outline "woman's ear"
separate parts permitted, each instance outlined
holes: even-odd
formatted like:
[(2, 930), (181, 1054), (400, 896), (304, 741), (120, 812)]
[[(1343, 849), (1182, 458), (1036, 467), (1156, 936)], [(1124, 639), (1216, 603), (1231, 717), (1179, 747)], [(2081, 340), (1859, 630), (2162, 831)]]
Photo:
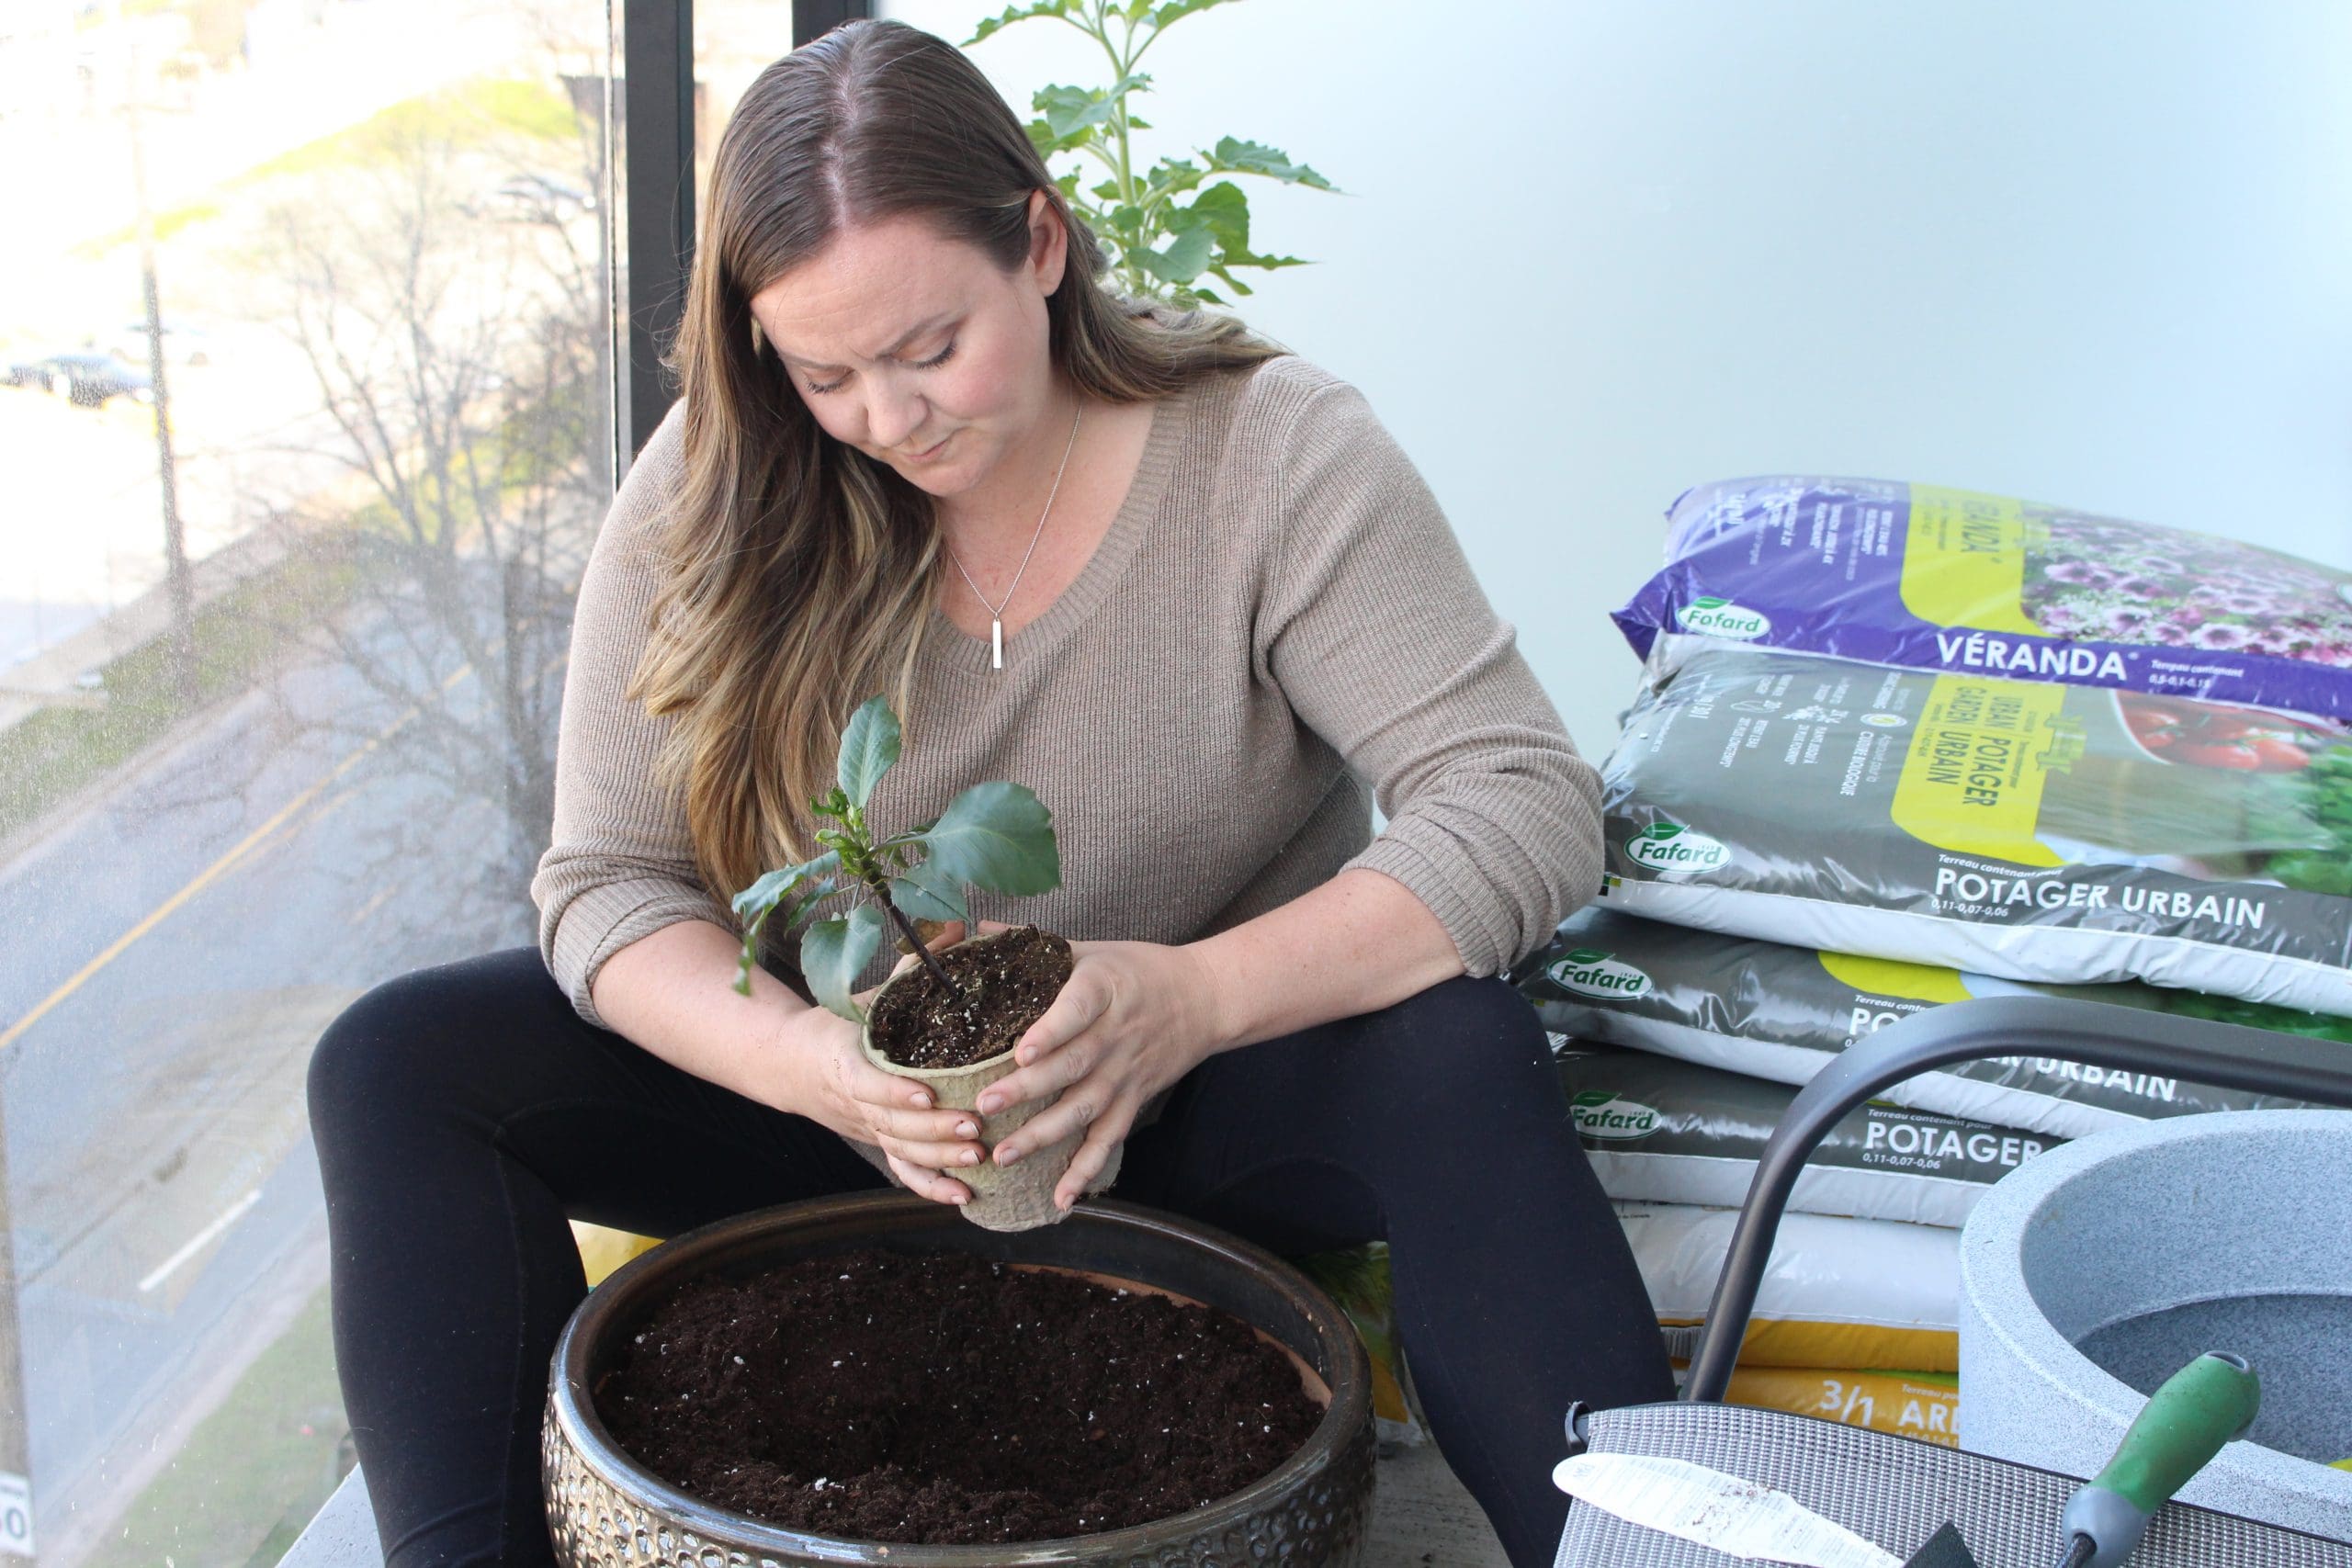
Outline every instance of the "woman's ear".
[(1067, 265), (1069, 235), (1065, 226), (1043, 190), (1035, 190), (1028, 200), (1029, 263), (1042, 298), (1053, 296), (1060, 285)]

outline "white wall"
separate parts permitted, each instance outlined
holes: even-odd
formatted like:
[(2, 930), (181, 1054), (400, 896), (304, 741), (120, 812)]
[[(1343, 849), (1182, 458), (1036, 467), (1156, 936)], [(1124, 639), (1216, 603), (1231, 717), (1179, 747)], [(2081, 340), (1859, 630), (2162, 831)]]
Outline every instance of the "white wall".
[[(1279, 144), (1351, 194), (1252, 193), (1256, 243), (1322, 262), (1271, 279), (1245, 310), (1256, 325), (1361, 385), (1436, 488), (1487, 586), (1589, 753), (1606, 750), (1634, 669), (1606, 615), (1656, 564), (1661, 510), (1689, 483), (1787, 468), (1933, 480), (2206, 529), (2352, 566), (2352, 8), (2336, 0), (2144, 4), (1992, 0), (1621, 0), (1617, 5), (1377, 0), (1247, 0), (1184, 20), (1148, 59), (1161, 147), (1237, 134)], [(1033, 21), (972, 51), (1022, 112), (1036, 85), (1107, 79), (1075, 32)], [(1002, 0), (887, 0), (877, 10), (959, 40)]]

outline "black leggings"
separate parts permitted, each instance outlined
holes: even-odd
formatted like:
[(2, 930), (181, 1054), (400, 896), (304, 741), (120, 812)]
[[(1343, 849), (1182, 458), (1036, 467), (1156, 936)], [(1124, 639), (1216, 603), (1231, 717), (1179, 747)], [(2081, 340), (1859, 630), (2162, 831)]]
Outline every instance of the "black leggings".
[[(754, 1208), (883, 1184), (874, 1169), (818, 1124), (723, 1090), (579, 1018), (531, 948), (415, 972), (376, 987), (348, 1009), (318, 1043), (308, 1093), (331, 1224), (334, 1337), (345, 1399), (389, 1566), (551, 1563), (538, 1470), (540, 1416), (554, 1341), (586, 1290), (569, 1217), (662, 1236)], [(1385, 1238), (1392, 1244), (1396, 1319), (1437, 1444), (1493, 1522), (1517, 1568), (1551, 1563), (1567, 1502), (1549, 1483), (1570, 1401), (1609, 1405), (1671, 1397), (1660, 1339), (1627, 1247), (1570, 1131), (1535, 1016), (1501, 981), (1456, 978), (1391, 1008), (1214, 1057), (1180, 1085), (1160, 1121), (1131, 1136), (1115, 1195), (1193, 1217), (1289, 1255)]]

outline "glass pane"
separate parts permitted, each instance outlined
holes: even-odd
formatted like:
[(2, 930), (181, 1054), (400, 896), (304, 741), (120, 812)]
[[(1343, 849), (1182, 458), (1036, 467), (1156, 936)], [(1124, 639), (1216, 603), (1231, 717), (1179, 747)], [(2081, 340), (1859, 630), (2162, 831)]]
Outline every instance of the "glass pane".
[(12, 1519), (10, 1476), (27, 1476), (40, 1562), (273, 1563), (352, 1462), (328, 1337), (323, 1211), (302, 1102), (308, 1054), (322, 1025), (368, 986), (418, 965), (532, 940), (528, 874), (547, 838), (555, 726), (572, 592), (612, 490), (609, 172), (601, 121), (613, 27), (604, 0), (17, 0), (0, 25), (0, 163), (17, 183), (0, 287), (0, 468), (14, 488), (0, 573), (0, 921), (14, 938), (0, 989), (7, 1279), (0, 1277), (0, 1411), (20, 1378), (27, 1421), (0, 1416), (0, 1551)]
[(698, 236), (702, 228), (707, 179), (715, 149), (737, 102), (762, 70), (793, 48), (791, 7), (770, 0), (695, 0), (695, 17), (696, 143), (695, 225)]

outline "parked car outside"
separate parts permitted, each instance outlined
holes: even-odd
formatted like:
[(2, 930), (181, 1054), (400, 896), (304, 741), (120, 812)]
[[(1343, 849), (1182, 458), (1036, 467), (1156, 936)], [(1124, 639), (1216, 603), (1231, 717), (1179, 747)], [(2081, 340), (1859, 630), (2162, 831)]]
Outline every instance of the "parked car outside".
[(581, 212), (595, 210), (596, 203), (594, 194), (568, 182), (543, 175), (525, 174), (513, 176), (463, 206), (470, 216), (514, 221), (562, 221)]
[[(202, 329), (166, 320), (161, 327), (167, 363), (200, 367), (210, 364), (210, 344)], [(126, 322), (109, 344), (115, 356), (133, 366), (145, 365), (149, 355), (147, 323), (141, 320)]]
[(78, 406), (99, 408), (117, 396), (127, 396), (141, 402), (153, 402), (153, 393), (150, 373), (112, 354), (86, 350), (58, 353), (33, 359), (9, 362), (5, 378), (9, 385), (40, 388)]

